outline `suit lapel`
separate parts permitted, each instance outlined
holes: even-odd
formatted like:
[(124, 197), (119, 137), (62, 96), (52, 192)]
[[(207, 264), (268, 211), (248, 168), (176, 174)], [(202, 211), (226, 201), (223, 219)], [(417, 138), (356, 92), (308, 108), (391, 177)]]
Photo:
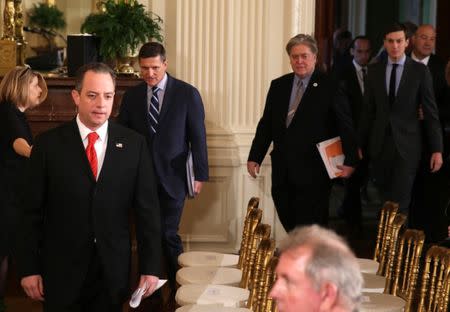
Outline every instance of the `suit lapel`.
[(98, 183), (101, 183), (108, 175), (108, 173), (113, 172), (114, 168), (115, 159), (118, 151), (122, 151), (126, 144), (123, 137), (118, 134), (117, 127), (111, 120), (108, 124), (108, 132), (107, 147), (105, 153), (103, 164), (98, 178)]
[(314, 92), (316, 87), (319, 86), (320, 80), (317, 74), (317, 71), (314, 71), (306, 88), (303, 95), (298, 108), (297, 111), (302, 110), (304, 109), (305, 105), (309, 104), (308, 103), (308, 100), (312, 95)]
[(140, 115), (143, 119), (143, 123), (145, 124), (149, 134), (150, 132), (151, 134), (151, 127), (149, 119), (148, 106), (148, 102), (147, 85), (144, 81), (140, 86), (136, 95), (136, 96), (137, 101), (135, 102), (140, 104), (139, 111), (140, 109)]
[(170, 107), (170, 103), (173, 103), (174, 91), (173, 93), (174, 83), (174, 79), (168, 74), (167, 73), (168, 78), (167, 81), (166, 88), (164, 91), (164, 96), (163, 101), (160, 112), (159, 121), (163, 120), (168, 111)]
[(405, 89), (407, 85), (407, 81), (410, 69), (411, 62), (413, 62), (412, 60), (407, 57), (405, 61), (403, 71), (400, 80), (396, 95), (396, 103), (398, 98), (401, 98), (401, 94), (405, 91), (407, 92), (407, 90)]
[[(69, 160), (73, 158), (73, 162), (71, 162), (71, 165), (75, 168), (81, 168), (84, 174), (86, 174), (91, 180), (95, 181), (89, 162), (87, 158), (85, 150), (75, 118), (71, 123), (67, 130), (64, 134), (65, 140), (67, 143), (67, 147), (65, 150), (67, 151)], [(78, 164), (74, 162), (79, 162)]]
[(356, 69), (354, 65), (352, 64), (351, 68), (353, 69), (350, 72), (350, 76), (351, 82), (355, 89), (356, 90), (358, 90), (358, 96), (361, 97), (363, 96), (360, 84), (359, 85), (359, 80), (358, 78)]
[[(279, 97), (280, 101), (278, 102), (282, 105), (280, 105), (280, 110), (284, 121), (285, 119), (286, 121), (288, 111), (289, 109), (290, 98), (292, 90), (294, 79), (294, 73), (292, 73), (292, 74), (286, 81), (286, 83), (282, 84), (282, 88), (280, 88), (280, 90), (277, 96)], [(292, 118), (295, 118), (295, 114), (294, 117)]]
[(373, 67), (373, 74), (369, 70), (369, 75), (373, 75), (372, 79), (371, 77), (369, 76), (369, 80), (374, 80), (375, 82), (374, 83), (376, 86), (375, 90), (384, 96), (384, 100), (385, 110), (390, 111), (388, 94), (386, 84), (386, 79), (387, 61), (383, 61), (382, 63), (375, 64)]

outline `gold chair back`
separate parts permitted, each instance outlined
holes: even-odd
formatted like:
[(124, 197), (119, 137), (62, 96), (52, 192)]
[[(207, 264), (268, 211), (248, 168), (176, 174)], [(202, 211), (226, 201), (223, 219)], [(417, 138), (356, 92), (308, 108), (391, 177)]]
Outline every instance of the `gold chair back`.
[[(391, 202), (386, 202), (382, 209), (380, 218), (380, 222), (378, 226), (378, 230), (376, 247), (375, 251), (374, 260), (378, 261), (379, 265), (378, 270), (376, 274), (383, 276), (385, 276), (387, 272), (388, 267), (389, 253), (393, 248), (392, 244), (395, 242), (398, 237), (398, 233), (399, 232), (395, 233), (394, 228), (394, 222), (396, 219), (398, 208), (398, 204)], [(403, 224), (401, 224), (403, 217), (397, 218), (397, 228), (398, 232)], [(406, 216), (404, 222), (406, 221)]]
[(450, 250), (444, 247), (432, 246), (426, 253), (424, 268), (422, 274), (422, 282), (420, 290), (420, 297), (417, 312), (444, 312), (448, 310), (450, 286)]
[(390, 283), (392, 282), (393, 273), (394, 269), (394, 263), (397, 256), (397, 248), (399, 237), (400, 231), (405, 224), (407, 219), (406, 215), (398, 213), (395, 217), (393, 222), (389, 230), (389, 244), (387, 244), (387, 248), (382, 258), (378, 269), (377, 274), (382, 276), (386, 276), (386, 280)]
[(242, 276), (241, 281), (239, 286), (242, 288), (249, 288), (253, 277), (253, 270), (257, 256), (257, 251), (259, 248), (260, 244), (264, 239), (268, 239), (271, 233), (271, 229), (270, 225), (264, 224), (258, 224), (256, 228), (252, 239), (246, 253), (246, 258), (244, 264), (242, 268)]
[(385, 293), (398, 296), (405, 300), (405, 312), (411, 311), (414, 300), (415, 293), (419, 273), (420, 261), (425, 239), (425, 235), (423, 231), (408, 229), (401, 235), (398, 245), (396, 256), (392, 256), (391, 262), (395, 262), (394, 266), (394, 270), (390, 271), (387, 276), (386, 281)]
[(254, 265), (252, 269), (252, 280), (251, 284), (250, 295), (247, 304), (247, 308), (248, 308), (255, 312), (259, 312), (262, 301), (265, 284), (270, 262), (274, 254), (275, 248), (275, 240), (266, 238), (262, 240), (259, 245), (256, 260)]
[(260, 224), (262, 217), (262, 210), (258, 208), (253, 208), (249, 213), (245, 220), (244, 227), (243, 235), (241, 243), (241, 248), (239, 253), (239, 257), (238, 261), (237, 268), (243, 269), (244, 263), (251, 248), (251, 244), (253, 239), (254, 234), (258, 225)]
[(279, 259), (277, 256), (273, 256), (270, 261), (269, 265), (266, 272), (266, 276), (264, 281), (264, 285), (262, 291), (262, 297), (261, 302), (259, 306), (259, 311), (264, 312), (268, 311), (269, 312), (274, 312), (276, 308), (276, 305), (273, 299), (269, 295), (269, 293), (276, 280), (276, 272), (275, 272)]
[(262, 211), (256, 215), (253, 213), (252, 215), (252, 211), (258, 210), (259, 204), (259, 197), (252, 197), (248, 203), (246, 214), (244, 221), (243, 230), (239, 254), (239, 258), (237, 266), (240, 269), (242, 269), (243, 262), (245, 258), (245, 254), (250, 240), (253, 234), (257, 224), (259, 223), (262, 217)]

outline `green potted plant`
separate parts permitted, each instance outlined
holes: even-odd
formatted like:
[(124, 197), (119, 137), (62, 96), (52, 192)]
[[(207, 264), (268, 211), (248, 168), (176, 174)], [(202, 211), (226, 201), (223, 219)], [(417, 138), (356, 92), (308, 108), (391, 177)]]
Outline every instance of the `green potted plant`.
[[(135, 55), (138, 46), (152, 39), (162, 42), (163, 38), (161, 34), (162, 28), (161, 29), (162, 20), (159, 16), (151, 12), (145, 10), (145, 7), (136, 0), (121, 0), (117, 1), (113, 0), (105, 0), (98, 3), (101, 12), (91, 14), (87, 17), (81, 27), (81, 32), (93, 34), (100, 38), (100, 55), (106, 60), (123, 59)], [(129, 65), (124, 68), (118, 70), (121, 72), (128, 72), (132, 71)]]
[(56, 5), (50, 5), (46, 3), (39, 3), (37, 4), (33, 4), (33, 6), (28, 13), (29, 21), (29, 27), (26, 27), (25, 30), (31, 32), (36, 33), (42, 36), (46, 39), (48, 43), (48, 47), (44, 48), (48, 51), (56, 50), (55, 37), (57, 36), (61, 37), (65, 41), (64, 37), (57, 31), (66, 28), (66, 22), (64, 18), (63, 12), (58, 9)]

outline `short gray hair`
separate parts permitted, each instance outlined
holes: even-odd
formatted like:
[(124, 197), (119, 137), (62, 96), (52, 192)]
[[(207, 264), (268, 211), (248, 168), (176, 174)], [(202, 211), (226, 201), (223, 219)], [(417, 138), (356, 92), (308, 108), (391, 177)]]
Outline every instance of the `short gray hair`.
[(290, 55), (291, 50), (294, 46), (302, 44), (308, 46), (313, 54), (317, 55), (318, 53), (318, 48), (316, 40), (311, 36), (306, 34), (298, 34), (290, 39), (287, 44), (286, 47), (286, 52)]
[(317, 292), (325, 282), (329, 282), (333, 284), (338, 288), (339, 302), (351, 311), (358, 309), (361, 299), (363, 280), (359, 265), (355, 256), (343, 239), (334, 232), (316, 225), (298, 227), (289, 233), (288, 237), (283, 240), (280, 245), (280, 249), (281, 253), (288, 251), (294, 251), (300, 247), (308, 247), (311, 251), (311, 256), (308, 260), (305, 269), (305, 273), (311, 280)]

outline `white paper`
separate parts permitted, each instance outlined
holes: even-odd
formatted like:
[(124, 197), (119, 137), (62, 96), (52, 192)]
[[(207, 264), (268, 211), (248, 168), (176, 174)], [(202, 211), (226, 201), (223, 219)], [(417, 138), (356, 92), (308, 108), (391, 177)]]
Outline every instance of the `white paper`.
[[(143, 288), (137, 288), (133, 294), (132, 295), (129, 303), (130, 307), (135, 308), (139, 306), (142, 299), (143, 294), (146, 292), (147, 286), (145, 283)], [(162, 287), (162, 286), (168, 281), (164, 279), (159, 279), (156, 287), (154, 291), (155, 291)]]

